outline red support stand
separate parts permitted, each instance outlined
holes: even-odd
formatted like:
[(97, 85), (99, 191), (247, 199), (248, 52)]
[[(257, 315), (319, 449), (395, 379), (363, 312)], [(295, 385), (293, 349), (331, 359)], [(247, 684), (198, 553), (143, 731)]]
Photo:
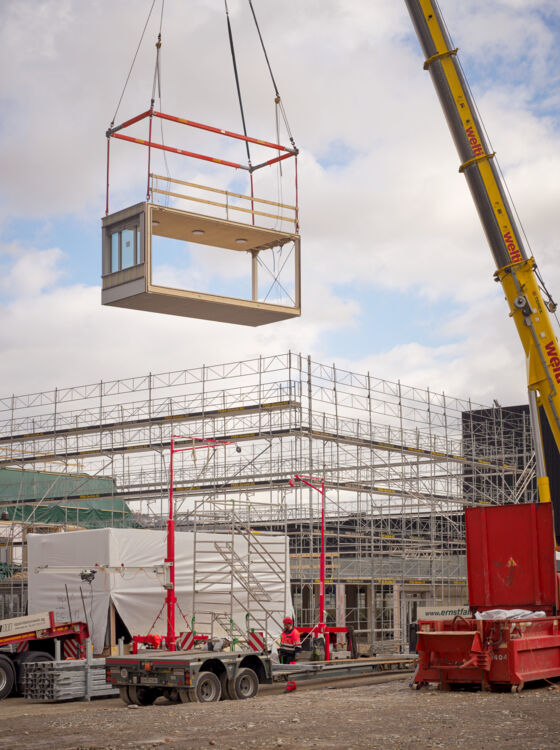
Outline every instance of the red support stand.
[[(326, 559), (325, 548), (325, 483), (324, 478), (310, 477), (296, 474), (289, 482), (293, 488), (297, 480), (317, 491), (321, 494), (321, 536), (320, 559), (320, 584), (319, 607), (319, 620), (318, 624), (311, 627), (298, 627), (299, 632), (309, 634), (313, 633), (324, 638), (325, 646), (325, 660), (330, 661), (330, 640), (329, 635), (332, 633), (349, 633), (348, 628), (342, 627), (330, 627), (326, 625), (325, 600), (325, 563)], [(320, 487), (313, 483), (314, 482), (320, 482)]]
[[(176, 435), (172, 435), (170, 446), (170, 474), (169, 497), (169, 508), (167, 526), (167, 555), (165, 562), (170, 574), (166, 586), (167, 591), (165, 599), (167, 627), (165, 642), (167, 650), (174, 651), (176, 647), (175, 614), (175, 608), (177, 601), (175, 590), (175, 529), (173, 492), (174, 472), (174, 457), (175, 453), (216, 447), (222, 445), (233, 444), (233, 441), (223, 440), (211, 440)], [(188, 447), (175, 447), (175, 440), (191, 441), (192, 445)], [(143, 638), (152, 638), (155, 636), (147, 636)]]

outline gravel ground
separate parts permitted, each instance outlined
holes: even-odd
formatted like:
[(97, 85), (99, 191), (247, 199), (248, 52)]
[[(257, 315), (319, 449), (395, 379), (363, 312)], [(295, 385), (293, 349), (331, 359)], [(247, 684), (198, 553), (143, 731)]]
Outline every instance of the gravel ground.
[(0, 703), (0, 748), (51, 748), (89, 750), (162, 747), (182, 749), (253, 750), (276, 748), (299, 750), (307, 748), (409, 750), (421, 748), (447, 748), (471, 750), (500, 750), (505, 747), (532, 750), (560, 749), (560, 688), (547, 686), (525, 689), (520, 695), (471, 692), (440, 693), (431, 688), (413, 692), (408, 687), (409, 678), (398, 675), (319, 686), (299, 686), (295, 693), (286, 693), (278, 687), (264, 689), (257, 698), (250, 701), (171, 705), (163, 703), (145, 708), (128, 708), (118, 699), (58, 704), (36, 704), (20, 699), (10, 699)]

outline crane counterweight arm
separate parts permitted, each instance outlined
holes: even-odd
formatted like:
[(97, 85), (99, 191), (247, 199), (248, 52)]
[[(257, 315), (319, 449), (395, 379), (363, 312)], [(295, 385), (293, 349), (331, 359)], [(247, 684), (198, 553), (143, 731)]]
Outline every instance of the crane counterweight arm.
[[(525, 351), (528, 387), (544, 410), (560, 452), (560, 349), (548, 310), (541, 292), (534, 259), (527, 253), (492, 152), (488, 146), (480, 119), (457, 57), (457, 49), (453, 48), (435, 0), (405, 0), (410, 15), (425, 56), (424, 68), (430, 73), (461, 161), (459, 171), (465, 175), (497, 268), (495, 276), (501, 283), (514, 321)], [(548, 482), (544, 477), (539, 479), (540, 501), (550, 501)]]

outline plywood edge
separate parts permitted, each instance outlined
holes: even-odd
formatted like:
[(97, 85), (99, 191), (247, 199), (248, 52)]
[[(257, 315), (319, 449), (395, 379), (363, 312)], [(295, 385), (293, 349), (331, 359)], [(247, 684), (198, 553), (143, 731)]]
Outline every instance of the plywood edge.
[(146, 211), (147, 206), (153, 204), (148, 204), (144, 201), (120, 210), (102, 217), (102, 227), (110, 226)]
[(225, 298), (212, 298), (206, 294), (207, 299), (201, 299), (196, 296), (192, 297), (174, 297), (166, 295), (143, 292), (137, 295), (116, 299), (105, 304), (117, 307), (155, 313), (255, 327), (298, 317), (300, 313), (300, 309), (280, 307), (276, 309), (240, 306), (235, 299), (230, 302)]
[(198, 300), (239, 307), (244, 307), (248, 309), (260, 309), (281, 312), (292, 312), (295, 316), (301, 313), (300, 308), (294, 306), (277, 304), (258, 301), (248, 300), (232, 297), (188, 290), (183, 290), (151, 284), (147, 284), (147, 294), (151, 293), (176, 298), (196, 301)]

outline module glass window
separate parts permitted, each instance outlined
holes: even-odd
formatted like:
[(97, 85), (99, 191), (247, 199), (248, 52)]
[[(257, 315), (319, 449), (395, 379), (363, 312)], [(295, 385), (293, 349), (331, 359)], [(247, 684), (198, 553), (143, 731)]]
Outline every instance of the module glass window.
[(136, 263), (135, 239), (136, 233), (133, 229), (123, 229), (121, 232), (121, 268), (124, 269), (134, 266)]
[(139, 263), (140, 251), (140, 231), (138, 227), (122, 229), (111, 234), (111, 257), (110, 268), (112, 273), (135, 266)]
[(120, 266), (119, 251), (119, 232), (111, 234), (111, 262), (110, 266), (111, 270), (111, 273), (117, 272)]

